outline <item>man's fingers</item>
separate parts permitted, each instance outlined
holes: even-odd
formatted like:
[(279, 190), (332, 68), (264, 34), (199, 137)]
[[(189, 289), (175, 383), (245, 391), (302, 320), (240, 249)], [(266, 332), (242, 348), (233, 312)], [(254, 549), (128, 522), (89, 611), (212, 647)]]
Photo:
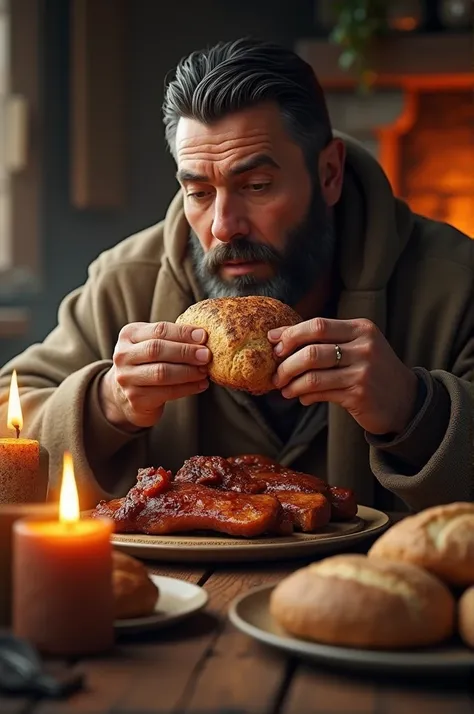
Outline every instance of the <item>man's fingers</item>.
[(201, 381), (207, 378), (207, 369), (205, 366), (201, 367), (163, 362), (158, 362), (128, 367), (120, 371), (117, 375), (117, 380), (123, 390), (138, 388), (147, 388), (164, 387), (191, 383)]
[(330, 343), (337, 344), (349, 342), (357, 338), (361, 333), (361, 329), (358, 325), (358, 321), (354, 320), (336, 320), (317, 317), (287, 328), (283, 331), (275, 345), (275, 354), (279, 357), (284, 357), (288, 355), (298, 348), (306, 344), (317, 343)]
[(287, 357), (279, 366), (274, 379), (274, 383), (276, 387), (281, 389), (293, 379), (306, 372), (312, 370), (317, 369), (321, 370), (348, 366), (352, 361), (351, 355), (353, 350), (352, 345), (346, 344), (344, 348), (340, 349), (341, 359), (337, 361), (337, 353), (335, 345), (327, 344), (310, 344), (303, 347)]
[(163, 321), (155, 323), (132, 323), (124, 327), (120, 333), (120, 337), (130, 342), (135, 343), (150, 340), (163, 340), (175, 342), (203, 344), (207, 341), (207, 333), (201, 328), (190, 325), (177, 324)]
[(206, 378), (199, 381), (181, 384), (167, 386), (151, 387), (147, 386), (143, 387), (136, 387), (127, 394), (127, 399), (135, 414), (151, 412), (155, 412), (166, 402), (202, 392), (209, 386), (209, 382)]
[(211, 354), (209, 349), (204, 345), (170, 341), (159, 339), (150, 339), (134, 344), (123, 341), (119, 342), (114, 354), (114, 363), (120, 366), (135, 365), (140, 365), (152, 363), (168, 362), (178, 364), (197, 365), (205, 365), (211, 360)]
[(291, 399), (294, 398), (300, 398), (309, 394), (319, 392), (326, 392), (334, 390), (342, 390), (351, 387), (354, 382), (354, 367), (324, 370), (315, 370), (309, 371), (294, 379), (280, 391), (285, 398)]

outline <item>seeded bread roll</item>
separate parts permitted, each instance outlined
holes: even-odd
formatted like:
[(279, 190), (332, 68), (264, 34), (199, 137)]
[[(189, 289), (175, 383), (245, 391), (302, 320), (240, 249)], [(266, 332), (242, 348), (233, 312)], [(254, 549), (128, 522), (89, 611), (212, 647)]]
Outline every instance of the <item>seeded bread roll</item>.
[(386, 561), (361, 555), (336, 555), (298, 570), (280, 582), (272, 592), (270, 606), (271, 614), (284, 629), (294, 636), (326, 644), (360, 648), (393, 650), (440, 643), (453, 633), (455, 614), (454, 598), (446, 586), (433, 576), (414, 565)]
[(209, 372), (210, 379), (222, 386), (259, 395), (273, 390), (272, 378), (276, 370), (278, 362), (267, 336), (268, 331), (275, 328), (297, 324), (302, 319), (293, 309), (279, 301), (271, 298), (254, 296), (243, 297), (207, 299), (193, 305), (177, 318), (176, 323), (191, 325), (205, 329), (208, 334), (207, 344), (212, 354)]
[(121, 619), (139, 617), (153, 614), (159, 594), (158, 588), (150, 579), (146, 568), (141, 562), (132, 557), (118, 551), (113, 551), (113, 570), (112, 574), (115, 609), (115, 619)]
[(413, 563), (433, 573), (448, 584), (462, 586), (474, 584), (474, 503), (464, 502), (458, 502), (450, 504), (432, 507), (406, 518), (392, 526), (374, 543), (369, 552), (369, 557), (375, 556), (397, 561)]

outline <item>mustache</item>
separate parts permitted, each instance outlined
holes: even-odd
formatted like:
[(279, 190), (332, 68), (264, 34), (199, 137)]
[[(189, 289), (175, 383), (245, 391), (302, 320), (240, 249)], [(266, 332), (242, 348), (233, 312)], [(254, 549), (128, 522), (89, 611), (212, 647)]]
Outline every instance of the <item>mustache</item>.
[(215, 275), (223, 264), (230, 261), (257, 262), (264, 262), (276, 265), (281, 264), (283, 257), (278, 251), (270, 246), (255, 242), (246, 238), (238, 238), (229, 243), (220, 245), (205, 255), (203, 259), (203, 268), (208, 271), (211, 275)]

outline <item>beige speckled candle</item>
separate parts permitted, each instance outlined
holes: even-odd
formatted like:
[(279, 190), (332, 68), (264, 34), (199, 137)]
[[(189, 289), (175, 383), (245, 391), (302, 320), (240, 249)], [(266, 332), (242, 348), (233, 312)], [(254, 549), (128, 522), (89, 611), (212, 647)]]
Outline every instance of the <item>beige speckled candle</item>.
[(13, 369), (9, 393), (7, 419), (7, 428), (13, 430), (16, 434), (16, 438), (0, 438), (0, 504), (26, 503), (44, 501), (46, 496), (47, 480), (46, 462), (44, 450), (40, 450), (40, 445), (37, 440), (21, 438), (21, 431), (23, 427), (23, 418), (16, 371)]
[(0, 440), (0, 503), (23, 503), (44, 500), (44, 496), (39, 492), (43, 490), (40, 475), (40, 450), (39, 441), (21, 438), (5, 438)]

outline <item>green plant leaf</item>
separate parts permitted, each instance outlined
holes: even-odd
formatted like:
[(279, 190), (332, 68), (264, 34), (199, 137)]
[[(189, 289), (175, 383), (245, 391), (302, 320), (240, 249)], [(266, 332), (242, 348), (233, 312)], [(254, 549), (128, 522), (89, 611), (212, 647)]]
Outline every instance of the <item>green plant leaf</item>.
[(387, 0), (339, 0), (335, 1), (335, 7), (338, 13), (337, 21), (329, 37), (330, 41), (339, 45), (342, 49), (339, 59), (339, 64), (344, 71), (356, 67), (361, 87), (369, 86), (375, 75), (373, 69), (368, 64), (368, 52), (374, 40), (386, 27)]

